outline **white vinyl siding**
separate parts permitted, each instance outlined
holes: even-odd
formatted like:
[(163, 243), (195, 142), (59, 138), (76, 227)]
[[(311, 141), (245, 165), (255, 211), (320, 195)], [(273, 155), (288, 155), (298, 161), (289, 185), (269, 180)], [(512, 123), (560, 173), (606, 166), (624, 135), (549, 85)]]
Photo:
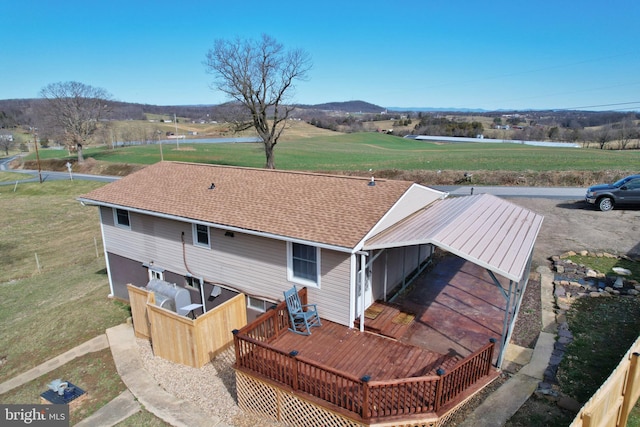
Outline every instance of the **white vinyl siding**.
[(430, 245), (416, 245), (414, 246), (386, 249), (384, 253), (375, 260), (373, 268), (373, 292), (374, 299), (382, 299), (384, 296), (384, 282), (386, 273), (387, 286), (387, 292), (390, 292), (393, 288), (402, 283), (403, 279), (418, 267), (430, 254)]

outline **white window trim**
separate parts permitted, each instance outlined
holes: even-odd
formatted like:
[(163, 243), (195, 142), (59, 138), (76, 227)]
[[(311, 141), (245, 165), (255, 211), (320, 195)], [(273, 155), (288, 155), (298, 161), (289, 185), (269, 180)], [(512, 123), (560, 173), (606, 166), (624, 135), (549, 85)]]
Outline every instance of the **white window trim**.
[[(211, 249), (211, 236), (210, 227), (202, 224), (197, 224), (193, 223), (192, 226), (193, 245), (199, 247), (209, 249)], [(203, 244), (199, 242), (198, 241), (197, 236), (198, 238), (197, 225), (201, 225), (206, 227), (207, 229), (207, 236), (208, 244)]]
[[(120, 228), (130, 230), (131, 228), (131, 218), (129, 210), (117, 208), (113, 208), (114, 225)], [(127, 225), (119, 223), (118, 218), (118, 210), (119, 210), (127, 212), (127, 216), (129, 220), (129, 225)]]
[[(302, 278), (294, 276), (293, 265), (293, 257), (292, 242), (288, 241), (287, 244), (287, 275), (288, 281), (305, 286), (313, 288), (320, 288), (321, 282), (321, 251), (319, 247), (315, 246), (316, 252), (316, 264), (317, 270), (316, 272), (317, 282), (312, 281)], [(306, 245), (309, 246), (314, 246), (312, 245)]]
[(164, 280), (164, 271), (166, 271), (162, 268), (157, 267), (153, 266), (147, 266), (148, 270), (149, 280), (155, 279), (153, 278), (154, 274), (159, 276), (156, 278), (159, 280)]
[[(248, 296), (247, 299), (247, 308), (263, 313), (266, 312), (266, 307), (267, 303), (266, 301), (259, 298)], [(251, 304), (251, 301), (259, 301), (262, 303), (262, 307), (255, 307), (257, 306)]]

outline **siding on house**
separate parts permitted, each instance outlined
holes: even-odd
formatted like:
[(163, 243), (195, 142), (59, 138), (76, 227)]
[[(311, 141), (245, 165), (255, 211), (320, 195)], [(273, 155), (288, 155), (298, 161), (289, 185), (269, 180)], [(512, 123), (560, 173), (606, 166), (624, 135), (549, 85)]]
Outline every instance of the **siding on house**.
[[(142, 267), (143, 262), (182, 276), (190, 274), (211, 283), (220, 283), (238, 290), (248, 295), (267, 300), (282, 300), (284, 290), (288, 289), (294, 284), (287, 280), (287, 242), (236, 232), (233, 237), (225, 236), (225, 230), (210, 228), (210, 249), (194, 246), (191, 223), (178, 221), (130, 212), (131, 229), (125, 229), (114, 225), (112, 208), (101, 207), (105, 246), (113, 261), (111, 270), (115, 296), (126, 298), (126, 284), (123, 276), (136, 269), (129, 263), (125, 263), (123, 259), (135, 260)], [(343, 324), (348, 324), (349, 286), (349, 253), (321, 249), (321, 282), (320, 289), (309, 288), (309, 301), (318, 304), (324, 318)], [(137, 273), (138, 280), (143, 279), (143, 283), (132, 283), (139, 286), (145, 286), (147, 278)]]
[(384, 282), (386, 273), (386, 288), (387, 296), (397, 286), (401, 284), (403, 279), (412, 272), (419, 267), (422, 262), (427, 259), (430, 254), (430, 245), (416, 245), (406, 247), (385, 249), (385, 253), (376, 259), (373, 266), (372, 282), (374, 299), (383, 299), (385, 290)]

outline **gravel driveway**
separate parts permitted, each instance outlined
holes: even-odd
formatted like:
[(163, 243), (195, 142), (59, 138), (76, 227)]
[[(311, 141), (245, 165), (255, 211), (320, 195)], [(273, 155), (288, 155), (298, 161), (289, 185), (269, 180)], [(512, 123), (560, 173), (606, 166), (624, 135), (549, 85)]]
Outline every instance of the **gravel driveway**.
[(544, 216), (544, 220), (534, 250), (534, 266), (543, 265), (550, 256), (559, 255), (570, 250), (578, 251), (582, 250), (605, 251), (615, 254), (625, 254), (636, 258), (640, 257), (640, 208), (614, 210), (607, 212), (601, 212), (584, 202), (571, 200), (567, 201), (536, 198), (514, 198), (510, 201)]

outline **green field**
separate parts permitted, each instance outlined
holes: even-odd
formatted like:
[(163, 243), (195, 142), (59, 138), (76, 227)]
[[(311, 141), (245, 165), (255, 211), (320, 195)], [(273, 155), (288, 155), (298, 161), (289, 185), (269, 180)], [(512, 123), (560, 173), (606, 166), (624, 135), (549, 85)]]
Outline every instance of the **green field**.
[[(336, 171), (428, 170), (482, 171), (538, 171), (593, 171), (608, 170), (637, 171), (640, 167), (640, 150), (607, 150), (541, 147), (513, 144), (466, 143), (456, 144), (439, 144), (402, 138), (376, 133), (356, 133), (281, 141), (275, 147), (276, 168), (293, 170)], [(113, 149), (98, 147), (85, 149), (85, 156), (101, 161), (121, 163), (151, 164), (160, 160), (185, 161), (251, 167), (264, 167), (265, 157), (262, 144), (255, 143), (186, 144), (172, 143), (162, 145), (162, 153), (159, 145), (132, 146)], [(40, 159), (67, 158), (67, 152), (63, 150), (40, 150)], [(33, 160), (36, 155), (32, 154), (28, 157)]]
[(0, 187), (0, 209), (3, 213), (0, 231), (0, 296), (2, 303), (0, 310), (0, 357), (4, 358), (0, 375), (0, 383), (86, 340), (103, 333), (105, 329), (123, 322), (130, 315), (126, 307), (106, 298), (109, 290), (102, 247), (99, 219), (95, 208), (85, 207), (75, 200), (77, 196), (103, 184), (86, 181), (57, 181), (43, 183), (20, 183), (14, 190), (13, 186)]

